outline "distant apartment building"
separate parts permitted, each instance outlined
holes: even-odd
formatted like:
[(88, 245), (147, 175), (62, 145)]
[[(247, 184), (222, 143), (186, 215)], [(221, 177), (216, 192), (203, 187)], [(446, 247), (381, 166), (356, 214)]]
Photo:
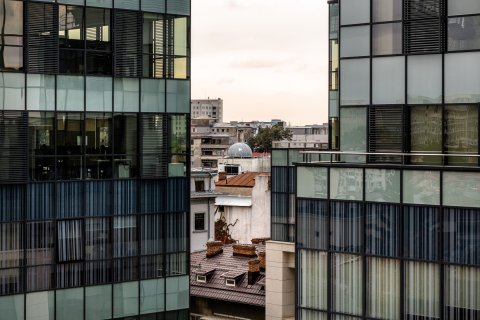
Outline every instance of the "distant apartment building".
[(328, 149), (328, 139), (329, 127), (327, 122), (323, 124), (319, 125), (291, 126), (286, 126), (292, 133), (292, 140), (274, 141), (272, 145), (275, 148), (294, 148), (298, 149), (303, 148), (313, 148)]
[(213, 99), (207, 98), (209, 99), (199, 99), (191, 100), (191, 119), (203, 118), (213, 119), (215, 123), (219, 123), (223, 122), (223, 100), (219, 98), (217, 99)]

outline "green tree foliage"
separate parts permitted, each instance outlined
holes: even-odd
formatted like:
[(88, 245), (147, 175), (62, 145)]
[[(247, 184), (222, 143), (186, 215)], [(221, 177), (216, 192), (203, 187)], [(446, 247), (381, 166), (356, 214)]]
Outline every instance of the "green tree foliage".
[(258, 152), (271, 152), (272, 146), (272, 141), (291, 140), (292, 138), (292, 133), (288, 128), (284, 128), (282, 124), (277, 124), (271, 127), (260, 128), (258, 133), (254, 136), (249, 138), (247, 143), (253, 151)]

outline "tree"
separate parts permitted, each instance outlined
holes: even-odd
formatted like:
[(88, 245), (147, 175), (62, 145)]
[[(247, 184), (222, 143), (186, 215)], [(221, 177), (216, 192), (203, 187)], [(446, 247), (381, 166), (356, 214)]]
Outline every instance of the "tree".
[(271, 127), (259, 128), (258, 134), (248, 139), (247, 143), (253, 151), (258, 152), (271, 152), (272, 146), (272, 141), (291, 140), (292, 138), (292, 133), (288, 128), (284, 128), (282, 124), (277, 124)]

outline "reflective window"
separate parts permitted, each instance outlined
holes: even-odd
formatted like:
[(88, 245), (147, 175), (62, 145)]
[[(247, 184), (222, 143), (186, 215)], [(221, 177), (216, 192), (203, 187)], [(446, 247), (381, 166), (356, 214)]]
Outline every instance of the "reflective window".
[(399, 256), (400, 244), (400, 205), (368, 203), (366, 208), (367, 212), (366, 213), (366, 250), (369, 254), (393, 257)]
[(407, 103), (412, 104), (419, 104), (442, 103), (442, 55), (412, 55), (407, 57), (407, 76), (408, 80), (407, 95)]
[(376, 169), (366, 169), (365, 173), (366, 177), (365, 176), (366, 200), (369, 201), (383, 202), (387, 202), (400, 203), (400, 178), (401, 172), (398, 170)]
[(406, 257), (415, 259), (428, 260), (438, 260), (439, 254), (439, 248), (438, 244), (439, 240), (440, 222), (439, 212), (438, 208), (415, 206), (404, 206), (403, 218), (404, 226), (404, 253)]
[(23, 1), (15, 0), (0, 0), (0, 27), (1, 25), (0, 34), (1, 38), (0, 43), (0, 70), (23, 70)]
[(480, 217), (478, 209), (454, 208), (448, 208), (444, 211), (445, 216), (443, 232), (444, 244), (444, 250), (443, 255), (445, 260), (452, 263), (457, 263), (475, 265), (480, 266), (480, 240), (478, 237), (478, 231), (480, 227)]
[(406, 170), (403, 171), (403, 203), (439, 205), (440, 203), (440, 173), (437, 171)]
[(187, 119), (185, 115), (169, 115), (169, 134), (170, 154), (170, 158), (168, 166), (168, 172), (169, 176), (186, 176), (187, 138)]
[(440, 318), (440, 265), (431, 263), (419, 262), (415, 262), (405, 262), (405, 309), (406, 317), (410, 319), (427, 318)]
[[(340, 105), (364, 105), (369, 104), (370, 100), (370, 59), (349, 59), (341, 61), (340, 72), (341, 83), (340, 100)], [(344, 141), (346, 140), (342, 140), (342, 146)]]
[(137, 116), (134, 114), (114, 114), (114, 131), (115, 135), (114, 140), (114, 176), (118, 178), (127, 178), (136, 176), (138, 168), (137, 167), (137, 155), (138, 151), (137, 144)]
[(476, 63), (480, 60), (480, 52), (465, 52), (463, 53), (454, 53), (445, 55), (445, 68), (444, 72), (445, 92), (445, 103), (475, 103), (480, 102), (480, 64)]
[(87, 63), (87, 74), (101, 74), (108, 75), (112, 74), (112, 66), (110, 24), (111, 26), (110, 15), (111, 10), (99, 8), (86, 8), (85, 23), (87, 57), (86, 55)]
[(360, 253), (362, 250), (363, 235), (362, 231), (363, 211), (363, 207), (360, 203), (350, 202), (331, 202), (330, 211), (331, 218), (330, 221), (330, 249), (339, 252), (343, 252)]
[(370, 52), (370, 26), (358, 26), (354, 27), (341, 27), (341, 36), (340, 49), (341, 57), (369, 56)]
[(448, 50), (450, 51), (465, 50), (480, 49), (480, 16), (470, 16), (466, 17), (457, 17), (448, 19)]
[(480, 197), (478, 197), (478, 189), (480, 185), (480, 174), (472, 172), (444, 172), (442, 179), (443, 186), (442, 190), (443, 194), (443, 204), (448, 206), (471, 207), (480, 207)]
[(299, 247), (328, 250), (329, 219), (328, 214), (328, 205), (326, 201), (297, 199), (297, 225), (302, 232), (298, 232), (297, 244)]
[(54, 110), (55, 106), (55, 76), (51, 75), (33, 74), (27, 74), (27, 110)]
[(57, 145), (57, 154), (62, 155), (78, 155), (82, 154), (83, 136), (84, 115), (81, 113), (57, 113), (56, 125), (57, 127), (56, 141)]
[[(445, 142), (445, 148), (447, 153), (462, 154), (478, 154), (478, 106), (474, 105), (455, 106), (449, 105), (445, 107), (445, 120), (444, 124)], [(451, 156), (447, 158), (448, 164), (455, 165), (478, 165), (478, 158), (475, 157)]]
[(341, 16), (341, 25), (351, 24), (368, 23), (370, 22), (370, 0), (340, 0)]
[(410, 109), (410, 149), (412, 153), (419, 153), (424, 155), (411, 156), (411, 163), (441, 163), (441, 158), (427, 155), (431, 153), (440, 153), (442, 149), (442, 110), (441, 106), (417, 106)]
[[(366, 126), (367, 119), (366, 108), (341, 108), (340, 113), (340, 123), (342, 124), (340, 127), (340, 138), (342, 151), (351, 152), (365, 152), (366, 148), (367, 124)], [(365, 156), (344, 155), (345, 161), (356, 162), (361, 162), (365, 161)]]
[(68, 73), (79, 74), (83, 73), (85, 69), (84, 64), (84, 50), (85, 46), (84, 35), (84, 8), (75, 6), (63, 5), (59, 5), (59, 48), (60, 46), (59, 55), (59, 71), (62, 73)]
[(399, 260), (376, 258), (367, 258), (367, 290), (368, 294), (367, 301), (367, 313), (369, 317), (377, 319), (400, 319), (400, 264)]
[(401, 54), (402, 52), (402, 23), (389, 23), (387, 24), (377, 24), (372, 26), (372, 55), (378, 55)]
[(164, 39), (163, 34), (165, 28), (163, 16), (159, 14), (144, 13), (143, 22), (143, 77), (164, 78)]
[(480, 270), (476, 268), (457, 266), (447, 266), (445, 273), (445, 311), (444, 315), (445, 319), (473, 319), (478, 318), (480, 302), (480, 298), (479, 294), (480, 290)]
[(299, 250), (299, 260), (298, 273), (300, 285), (299, 300), (300, 298), (299, 305), (301, 307), (319, 309), (327, 309), (328, 292), (327, 287), (328, 280), (327, 275), (328, 273), (327, 268), (328, 264), (327, 253), (307, 250)]
[(189, 78), (188, 61), (187, 57), (189, 48), (188, 39), (188, 21), (186, 17), (177, 17), (173, 18), (169, 18), (165, 21), (165, 25), (167, 34), (173, 34), (173, 37), (167, 37), (167, 41), (166, 45), (168, 57), (167, 64), (167, 77), (177, 79), (185, 79)]
[(405, 57), (386, 57), (384, 58), (376, 58), (372, 59), (372, 89), (373, 95), (372, 99), (374, 104), (403, 104), (405, 97)]
[(372, 0), (372, 21), (375, 22), (387, 21), (402, 20), (402, 0)]
[(55, 291), (49, 291), (47, 292), (43, 292), (31, 293), (26, 295), (26, 320), (38, 320), (40, 314), (43, 320), (54, 320), (55, 316)]
[(448, 1), (448, 11), (449, 15), (458, 15), (467, 14), (480, 13), (480, 3), (476, 0), (456, 0), (454, 1)]
[(332, 269), (333, 309), (338, 312), (346, 313), (356, 315), (361, 315), (363, 308), (363, 262), (361, 256), (342, 254), (333, 254), (332, 261)]

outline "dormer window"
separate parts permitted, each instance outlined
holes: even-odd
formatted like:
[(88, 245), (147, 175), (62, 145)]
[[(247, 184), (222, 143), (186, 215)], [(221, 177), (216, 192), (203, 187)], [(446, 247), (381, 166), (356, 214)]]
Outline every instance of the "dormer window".
[(204, 275), (197, 275), (196, 277), (196, 281), (202, 283), (206, 283), (207, 281), (207, 277)]
[(225, 284), (226, 286), (235, 287), (236, 285), (236, 280), (234, 279), (225, 279)]

